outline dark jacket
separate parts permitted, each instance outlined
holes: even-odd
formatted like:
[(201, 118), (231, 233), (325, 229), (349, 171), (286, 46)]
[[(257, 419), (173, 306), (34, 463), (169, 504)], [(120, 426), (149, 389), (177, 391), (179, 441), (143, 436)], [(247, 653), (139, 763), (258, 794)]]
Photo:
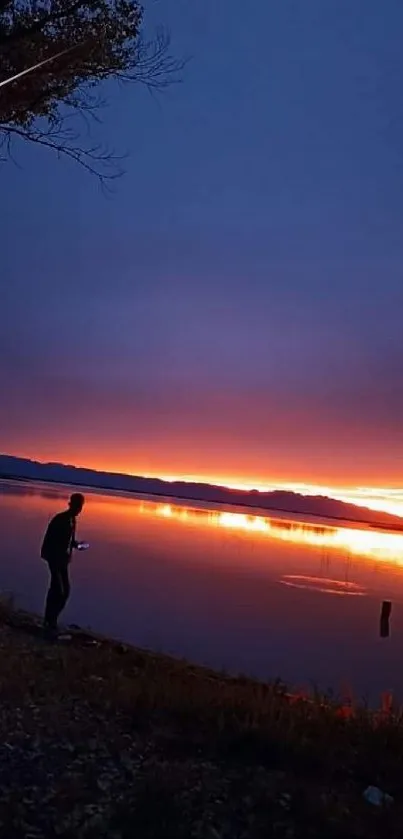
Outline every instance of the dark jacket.
[(41, 550), (41, 557), (48, 562), (59, 562), (62, 564), (66, 562), (70, 562), (72, 551), (77, 545), (75, 538), (76, 521), (70, 510), (58, 514), (50, 521), (43, 542)]

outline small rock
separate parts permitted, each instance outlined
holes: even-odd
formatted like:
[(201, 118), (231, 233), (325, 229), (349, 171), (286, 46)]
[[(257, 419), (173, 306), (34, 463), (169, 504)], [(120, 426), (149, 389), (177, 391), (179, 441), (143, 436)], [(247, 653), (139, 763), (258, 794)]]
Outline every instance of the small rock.
[(107, 792), (109, 790), (110, 786), (110, 780), (104, 777), (102, 777), (97, 780), (97, 785), (99, 789), (103, 792)]
[(280, 797), (279, 802), (282, 807), (286, 809), (289, 809), (291, 804), (291, 795), (288, 793), (282, 793)]
[(391, 805), (394, 801), (393, 797), (386, 793), (381, 790), (377, 787), (371, 785), (364, 791), (363, 796), (367, 802), (375, 806), (381, 807), (382, 806)]

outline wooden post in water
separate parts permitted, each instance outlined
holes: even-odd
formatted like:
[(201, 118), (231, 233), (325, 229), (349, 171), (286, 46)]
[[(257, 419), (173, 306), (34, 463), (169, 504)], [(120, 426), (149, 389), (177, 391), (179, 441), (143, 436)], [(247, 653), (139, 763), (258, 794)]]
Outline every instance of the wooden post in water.
[(390, 633), (390, 627), (389, 623), (390, 619), (392, 605), (391, 601), (384, 600), (382, 603), (380, 619), (380, 637), (383, 638), (389, 637)]

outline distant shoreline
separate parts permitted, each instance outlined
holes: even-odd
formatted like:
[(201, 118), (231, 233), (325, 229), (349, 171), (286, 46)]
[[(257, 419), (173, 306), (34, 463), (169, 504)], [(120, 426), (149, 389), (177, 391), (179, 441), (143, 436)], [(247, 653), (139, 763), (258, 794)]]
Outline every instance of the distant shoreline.
[(369, 522), (362, 519), (351, 518), (346, 516), (326, 515), (309, 511), (286, 509), (282, 507), (264, 507), (260, 504), (242, 503), (238, 501), (207, 499), (190, 495), (170, 494), (165, 492), (147, 491), (113, 488), (102, 485), (91, 485), (84, 482), (77, 482), (65, 480), (60, 481), (50, 478), (34, 478), (0, 473), (0, 480), (30, 483), (52, 484), (58, 486), (80, 487), (90, 490), (99, 490), (107, 494), (122, 493), (128, 496), (149, 496), (155, 498), (170, 498), (182, 501), (195, 502), (206, 504), (215, 504), (223, 506), (242, 507), (249, 510), (262, 511), (254, 513), (261, 517), (273, 513), (280, 513), (288, 515), (302, 516), (322, 521), (326, 520), (351, 524), (360, 525), (366, 529), (379, 530), (394, 533), (403, 533), (403, 525), (398, 525)]

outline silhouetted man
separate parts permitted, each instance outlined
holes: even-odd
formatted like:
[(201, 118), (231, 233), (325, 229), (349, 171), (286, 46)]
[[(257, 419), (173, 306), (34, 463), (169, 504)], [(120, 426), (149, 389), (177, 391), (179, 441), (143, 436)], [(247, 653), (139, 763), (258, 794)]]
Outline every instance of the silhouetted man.
[(66, 604), (70, 593), (69, 566), (73, 549), (79, 548), (80, 544), (75, 540), (76, 530), (76, 518), (82, 511), (85, 499), (81, 493), (75, 493), (71, 495), (68, 509), (56, 515), (49, 523), (41, 549), (41, 556), (48, 564), (50, 572), (50, 586), (47, 594), (44, 621), (44, 628), (49, 636), (57, 636), (58, 628), (57, 624), (59, 616)]

